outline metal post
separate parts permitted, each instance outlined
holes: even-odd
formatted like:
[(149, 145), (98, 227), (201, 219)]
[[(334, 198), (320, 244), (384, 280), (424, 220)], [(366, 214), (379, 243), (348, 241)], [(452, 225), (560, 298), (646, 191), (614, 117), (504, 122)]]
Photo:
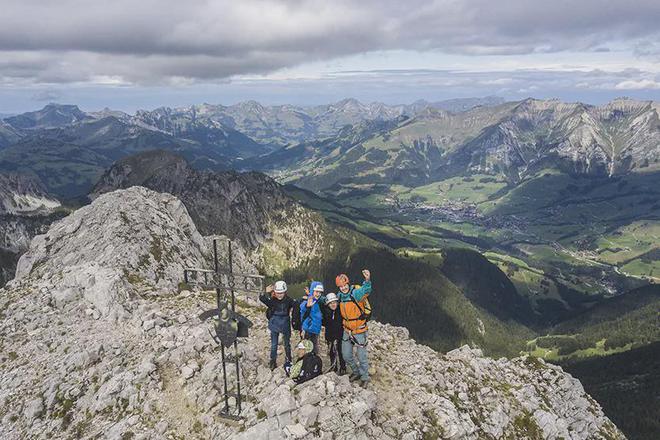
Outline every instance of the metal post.
[(225, 413), (229, 414), (229, 402), (228, 397), (229, 399), (228, 391), (227, 378), (225, 358), (225, 352), (223, 344), (220, 344), (221, 349), (222, 365), (223, 370), (224, 392), (225, 407), (224, 409)]
[[(244, 317), (236, 313), (236, 304), (237, 284), (236, 277), (241, 277), (242, 282), (238, 282), (238, 288), (248, 292), (259, 294), (263, 292), (264, 278), (260, 276), (233, 272), (233, 247), (231, 241), (226, 239), (222, 242), (227, 244), (227, 258), (220, 261), (217, 239), (216, 237), (213, 241), (213, 248), (214, 270), (200, 269), (184, 269), (184, 278), (187, 283), (205, 288), (211, 287), (215, 288), (217, 308), (203, 313), (199, 318), (203, 320), (209, 319), (203, 315), (210, 317), (217, 315), (221, 319), (223, 311), (239, 316), (251, 326), (251, 322)], [(235, 356), (233, 360), (225, 348), (230, 350), (230, 346), (222, 345), (222, 336), (218, 334), (214, 337), (221, 347), (223, 381), (224, 389), (224, 408), (221, 412), (221, 416), (233, 420), (241, 419), (242, 403), (238, 338), (233, 341)], [(236, 372), (236, 383), (235, 387), (236, 393), (230, 392), (228, 385), (227, 362), (234, 360)], [(235, 396), (235, 405), (231, 409), (229, 400), (229, 396)], [(231, 295), (231, 302), (226, 296)]]
[[(229, 284), (231, 296), (231, 306), (232, 312), (235, 312), (235, 290), (233, 272), (233, 253), (232, 244), (231, 240), (228, 240), (228, 254)], [(241, 411), (241, 396), (240, 377), (239, 356), (237, 340), (234, 341), (235, 355), (236, 377), (237, 391), (236, 398), (238, 413), (239, 415)]]
[[(225, 349), (223, 344), (220, 344), (221, 348), (221, 352), (223, 373), (224, 397), (225, 405), (224, 411), (229, 415), (229, 393), (227, 379)], [(213, 238), (214, 269), (215, 273), (217, 277), (219, 271), (218, 258), (217, 242), (217, 238)], [(221, 291), (219, 287), (216, 287), (216, 303), (219, 312), (221, 309)], [(239, 411), (240, 414), (240, 408)]]
[(242, 401), (241, 390), (240, 373), (239, 368), (239, 356), (237, 340), (234, 341), (235, 355), (235, 360), (237, 379), (237, 405), (238, 413), (240, 416), (241, 410), (241, 405)]
[(218, 264), (217, 242), (217, 241), (216, 237), (215, 239), (214, 237), (213, 242), (214, 262), (214, 269), (217, 274), (219, 269)]
[(232, 244), (230, 240), (229, 239), (228, 243), (229, 275), (229, 285), (231, 292), (231, 302), (232, 312), (235, 312), (235, 292), (234, 288), (233, 267), (233, 259)]

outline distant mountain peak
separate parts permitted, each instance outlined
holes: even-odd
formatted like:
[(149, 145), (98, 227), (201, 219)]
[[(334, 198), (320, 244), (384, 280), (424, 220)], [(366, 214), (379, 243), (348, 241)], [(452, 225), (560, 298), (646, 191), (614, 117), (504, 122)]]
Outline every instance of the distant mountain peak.
[(49, 103), (40, 110), (25, 113), (5, 119), (6, 122), (16, 129), (29, 129), (52, 128), (62, 127), (68, 125), (83, 121), (92, 117), (79, 109), (77, 105), (65, 104)]

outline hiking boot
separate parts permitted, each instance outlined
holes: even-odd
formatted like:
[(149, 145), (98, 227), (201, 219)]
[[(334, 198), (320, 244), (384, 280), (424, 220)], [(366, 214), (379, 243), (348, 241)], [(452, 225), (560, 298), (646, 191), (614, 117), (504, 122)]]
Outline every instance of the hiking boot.
[(271, 370), (271, 371), (275, 369), (277, 367), (276, 362), (275, 360), (271, 360), (269, 364), (269, 366)]
[(360, 379), (360, 386), (364, 388), (365, 388), (369, 385), (370, 381), (370, 379), (368, 378), (364, 379)]
[(359, 374), (353, 373), (349, 376), (349, 381), (353, 382), (359, 380), (361, 376)]

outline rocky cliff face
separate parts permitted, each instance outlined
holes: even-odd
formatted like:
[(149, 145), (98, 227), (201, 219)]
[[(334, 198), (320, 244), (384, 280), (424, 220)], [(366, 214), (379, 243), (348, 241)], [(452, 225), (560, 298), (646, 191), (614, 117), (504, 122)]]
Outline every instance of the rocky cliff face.
[(465, 153), (470, 155), (468, 167), (481, 172), (505, 171), (516, 181), (529, 170), (540, 165), (557, 165), (576, 174), (609, 176), (647, 169), (656, 169), (660, 158), (657, 146), (660, 141), (660, 123), (657, 110), (653, 102), (645, 102), (618, 98), (604, 106), (596, 107), (578, 103), (567, 104), (556, 100), (544, 101), (529, 99), (520, 103), (498, 123), (490, 127), (468, 144)]
[[(184, 266), (205, 264), (204, 243), (182, 203), (172, 196), (137, 187), (105, 194), (53, 226), (46, 235), (35, 238), (21, 263), (19, 278), (0, 291), (0, 436), (5, 439), (34, 438), (243, 438), (352, 438), (414, 439), (433, 438), (516, 438), (615, 439), (624, 438), (577, 381), (557, 367), (532, 358), (492, 360), (466, 346), (443, 355), (410, 340), (406, 329), (370, 323), (370, 353), (374, 378), (367, 390), (349, 382), (347, 377), (328, 373), (295, 388), (279, 368), (272, 373), (267, 367), (268, 337), (263, 310), (252, 297), (239, 300), (240, 311), (255, 322), (248, 338), (240, 341), (244, 403), (241, 422), (228, 424), (220, 418), (222, 379), (218, 349), (208, 334), (208, 325), (195, 318), (200, 311), (213, 307), (213, 296), (202, 292), (177, 291), (175, 284)], [(240, 270), (254, 270), (239, 258)], [(230, 382), (236, 371), (229, 367)]]
[(36, 235), (45, 231), (50, 223), (64, 214), (55, 212), (60, 206), (60, 202), (47, 193), (39, 181), (30, 176), (11, 173), (9, 174), (0, 174), (0, 286), (3, 286), (6, 282), (14, 277), (17, 261), (21, 254), (27, 250), (30, 240)]
[(258, 173), (217, 172), (194, 170), (182, 157), (163, 151), (153, 151), (129, 157), (114, 164), (101, 178), (92, 192), (91, 197), (116, 189), (139, 185), (158, 191), (173, 194), (182, 200), (200, 232), (205, 235), (216, 234), (225, 235), (240, 242), (250, 254), (253, 261), (269, 273), (279, 273), (285, 268), (303, 265), (331, 245), (327, 232), (327, 226), (320, 215), (304, 208), (285, 194), (280, 185), (266, 175)]
[(47, 193), (43, 186), (37, 179), (32, 176), (12, 173), (0, 174), (0, 215), (9, 214), (37, 214), (48, 213), (61, 205), (57, 199)]

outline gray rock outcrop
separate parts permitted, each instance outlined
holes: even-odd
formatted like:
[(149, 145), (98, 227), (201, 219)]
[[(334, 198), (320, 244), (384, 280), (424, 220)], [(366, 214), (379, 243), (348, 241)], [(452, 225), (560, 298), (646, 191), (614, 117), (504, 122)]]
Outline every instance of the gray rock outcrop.
[(100, 197), (92, 204), (79, 209), (67, 217), (53, 224), (46, 234), (35, 237), (28, 251), (19, 260), (16, 275), (17, 281), (29, 277), (32, 286), (47, 292), (57, 304), (68, 303), (82, 296), (103, 314), (108, 314), (110, 310), (145, 288), (172, 290), (180, 283), (184, 267), (194, 266), (205, 260), (206, 243), (195, 227), (184, 205), (171, 195), (156, 193), (141, 187), (133, 187)]

